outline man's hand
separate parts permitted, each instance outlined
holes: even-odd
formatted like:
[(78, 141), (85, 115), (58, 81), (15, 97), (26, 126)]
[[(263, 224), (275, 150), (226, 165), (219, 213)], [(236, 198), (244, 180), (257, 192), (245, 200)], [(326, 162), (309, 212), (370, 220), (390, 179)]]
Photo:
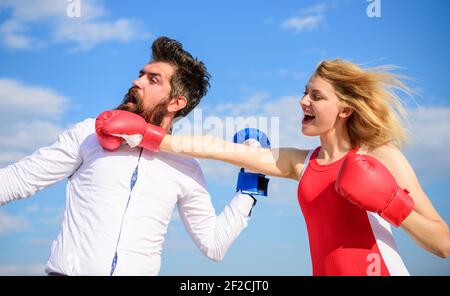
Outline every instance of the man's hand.
[(398, 227), (414, 209), (414, 202), (410, 196), (408, 191), (400, 188), (392, 175), (384, 165), (373, 157), (366, 155), (362, 155), (350, 152), (344, 161), (341, 167), (336, 180), (335, 187), (336, 191), (351, 202), (366, 210), (377, 213), (386, 220)]
[(166, 130), (160, 127), (148, 123), (140, 116), (131, 112), (120, 110), (110, 110), (102, 113), (97, 117), (96, 124), (96, 130), (99, 142), (105, 149), (112, 150), (116, 150), (125, 139), (132, 148), (137, 146), (154, 152), (158, 152), (160, 143), (166, 134)]

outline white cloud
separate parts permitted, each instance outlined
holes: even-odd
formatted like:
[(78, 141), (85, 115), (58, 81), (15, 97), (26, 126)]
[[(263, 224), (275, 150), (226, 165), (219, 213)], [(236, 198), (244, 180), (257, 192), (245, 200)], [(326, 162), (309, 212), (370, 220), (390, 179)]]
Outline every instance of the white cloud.
[(289, 18), (285, 20), (281, 24), (281, 29), (294, 31), (296, 33), (300, 33), (306, 31), (312, 31), (318, 28), (320, 24), (325, 21), (325, 13), (328, 8), (327, 4), (324, 2), (301, 9), (298, 15)]
[(229, 103), (220, 104), (214, 107), (214, 112), (219, 114), (224, 112), (234, 116), (244, 115), (248, 114), (248, 110), (252, 110), (255, 106), (259, 106), (261, 102), (269, 97), (268, 93), (264, 92), (258, 92), (251, 95), (243, 102), (239, 104)]
[(61, 225), (62, 222), (64, 217), (64, 208), (55, 208), (50, 211), (46, 211), (49, 212), (48, 215), (44, 218), (42, 218), (38, 219), (38, 222), (46, 225)]
[(56, 140), (62, 129), (52, 121), (57, 121), (65, 110), (64, 106), (68, 103), (69, 99), (49, 88), (37, 86), (30, 86), (18, 81), (11, 79), (0, 79), (0, 167), (16, 161), (32, 152), (39, 147), (50, 144)]
[(0, 78), (0, 115), (3, 119), (8, 118), (9, 120), (12, 115), (21, 117), (25, 116), (42, 117), (44, 118), (49, 116), (54, 117), (59, 116), (64, 111), (64, 107), (68, 100), (67, 98), (48, 88), (35, 86), (26, 85), (14, 79)]
[(324, 17), (321, 15), (309, 15), (311, 16), (297, 17), (293, 17), (286, 20), (282, 22), (281, 28), (287, 30), (292, 30), (297, 33), (300, 33), (304, 31), (311, 31), (317, 29), (320, 23), (323, 21)]
[[(101, 5), (101, 1), (78, 1), (81, 5), (80, 13), (80, 17), (69, 18), (67, 11), (71, 2), (60, 0), (42, 0), (40, 1), (28, 0), (19, 1), (9, 0), (0, 1), (0, 10), (5, 10), (10, 12), (10, 17), (0, 24), (0, 32), (5, 46), (11, 49), (30, 49), (56, 43), (68, 43), (76, 45), (74, 50), (88, 50), (101, 43), (111, 41), (128, 42), (135, 39), (148, 38), (150, 34), (144, 31), (142, 22), (134, 19), (120, 19), (109, 21), (103, 19), (106, 15), (105, 8)], [(34, 34), (39, 31), (41, 35)]]
[(0, 276), (41, 276), (45, 275), (45, 264), (33, 264), (29, 265), (0, 265)]
[(37, 204), (34, 204), (27, 206), (24, 210), (25, 213), (35, 213), (39, 211), (39, 205)]
[(26, 229), (30, 226), (30, 224), (28, 220), (21, 216), (16, 216), (8, 214), (3, 211), (0, 211), (0, 235), (4, 234), (11, 231), (22, 231)]
[(8, 128), (8, 130), (1, 130), (2, 134), (2, 138), (0, 140), (0, 147), (11, 148), (17, 148), (21, 147), (20, 151), (21, 150), (28, 150), (37, 148), (50, 142), (56, 140), (57, 136), (62, 131), (59, 127), (51, 123), (42, 121), (35, 121), (31, 122), (26, 122), (16, 123)]
[(236, 181), (236, 177), (240, 169), (230, 164), (218, 161), (203, 159), (199, 159), (200, 163), (203, 173), (207, 179), (216, 181), (214, 182), (220, 181), (222, 185), (227, 184), (232, 184)]
[(4, 41), (3, 41), (7, 47), (21, 49), (29, 48), (33, 42), (31, 38), (25, 35), (24, 36), (25, 26), (22, 24), (14, 20), (9, 20), (0, 25), (0, 33), (3, 35)]
[(72, 42), (78, 45), (74, 50), (87, 50), (92, 48), (101, 43), (109, 41), (129, 42), (134, 39), (145, 38), (151, 36), (148, 34), (141, 35), (136, 29), (142, 26), (139, 21), (126, 19), (120, 19), (113, 22), (77, 22), (73, 24), (62, 25), (57, 28), (53, 35), (56, 42)]
[(435, 179), (444, 179), (450, 177), (450, 154), (447, 152), (450, 145), (450, 108), (446, 107), (418, 107), (410, 111), (410, 125), (411, 141), (405, 148), (405, 153), (420, 179), (428, 180)]
[(297, 191), (298, 184), (296, 181), (289, 179), (285, 179), (269, 177), (270, 180), (269, 183), (268, 195), (270, 199), (268, 201), (273, 203), (286, 205), (292, 205), (292, 207), (282, 209), (276, 214), (284, 215), (288, 215), (286, 214), (292, 215), (293, 212), (298, 212)]
[(327, 8), (327, 4), (325, 3), (318, 3), (318, 4), (311, 6), (305, 8), (301, 10), (301, 13), (305, 15), (312, 14), (321, 14), (325, 12)]
[(20, 1), (12, 0), (3, 0), (0, 4), (1, 4), (0, 8), (5, 9), (12, 9), (11, 14), (14, 19), (22, 20), (27, 22), (36, 21), (40, 21), (45, 20), (52, 17), (57, 17), (61, 15), (66, 15), (66, 9), (68, 5), (68, 1), (42, 0), (38, 2), (31, 0), (24, 0)]
[(52, 239), (38, 238), (29, 238), (24, 240), (23, 240), (26, 244), (31, 246), (34, 247), (46, 247), (50, 248), (50, 247), (52, 243)]
[(304, 81), (307, 75), (305, 72), (298, 71), (294, 70), (290, 70), (285, 68), (280, 68), (276, 70), (264, 71), (263, 72), (259, 71), (251, 70), (249, 74), (253, 78), (258, 79), (260, 78), (269, 79), (277, 77), (289, 78), (295, 80), (300, 81)]
[(305, 54), (310, 55), (317, 56), (320, 58), (318, 59), (323, 59), (327, 57), (328, 55), (328, 54), (327, 50), (318, 48), (309, 48), (304, 51)]

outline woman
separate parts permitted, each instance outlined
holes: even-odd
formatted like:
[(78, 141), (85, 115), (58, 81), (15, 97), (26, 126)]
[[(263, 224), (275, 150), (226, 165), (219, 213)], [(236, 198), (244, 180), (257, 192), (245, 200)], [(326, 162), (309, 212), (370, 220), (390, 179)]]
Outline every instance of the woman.
[(408, 90), (397, 76), (388, 72), (384, 68), (364, 69), (346, 60), (331, 60), (320, 63), (308, 83), (300, 103), (304, 116), (302, 123), (302, 133), (308, 136), (320, 136), (320, 146), (312, 150), (301, 150), (293, 148), (267, 149), (256, 149), (205, 136), (164, 136), (160, 145), (161, 150), (181, 153), (196, 157), (220, 160), (257, 172), (273, 176), (298, 180), (298, 198), (307, 226), (314, 275), (408, 275), (407, 271), (396, 249), (389, 224), (402, 227), (422, 248), (445, 259), (450, 251), (449, 231), (446, 224), (433, 207), (429, 199), (422, 189), (411, 166), (399, 149), (406, 138), (406, 130), (402, 127), (400, 118), (405, 112), (393, 89)]

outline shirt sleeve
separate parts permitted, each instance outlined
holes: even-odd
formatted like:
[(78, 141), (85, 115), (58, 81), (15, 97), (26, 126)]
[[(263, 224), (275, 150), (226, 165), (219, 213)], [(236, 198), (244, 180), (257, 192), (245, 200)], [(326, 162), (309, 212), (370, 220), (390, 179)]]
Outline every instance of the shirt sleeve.
[(190, 236), (205, 256), (215, 261), (219, 261), (223, 259), (227, 251), (233, 242), (247, 225), (250, 216), (250, 212), (254, 204), (254, 199), (248, 195), (237, 192), (234, 196), (229, 204), (225, 206), (224, 210), (220, 215), (216, 216), (215, 210), (212, 204), (210, 195), (207, 190), (203, 174), (199, 167), (195, 179), (196, 183), (190, 193), (180, 199), (178, 203), (178, 208), (181, 219)]
[(13, 200), (28, 197), (34, 194), (38, 191), (51, 185), (71, 175), (78, 168), (81, 163), (81, 159), (79, 155), (80, 131), (82, 123), (79, 123), (72, 128), (67, 130), (61, 134), (56, 142), (50, 146), (41, 148), (31, 155), (26, 157), (15, 163), (4, 168), (0, 169), (0, 206)]

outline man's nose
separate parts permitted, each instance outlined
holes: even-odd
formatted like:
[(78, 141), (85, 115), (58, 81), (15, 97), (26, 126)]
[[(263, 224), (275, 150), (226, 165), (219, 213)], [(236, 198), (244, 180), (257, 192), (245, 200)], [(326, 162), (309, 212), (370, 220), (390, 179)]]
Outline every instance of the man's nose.
[(142, 78), (137, 79), (133, 80), (132, 85), (133, 83), (133, 86), (138, 88), (142, 88), (141, 85), (142, 85), (140, 79)]

